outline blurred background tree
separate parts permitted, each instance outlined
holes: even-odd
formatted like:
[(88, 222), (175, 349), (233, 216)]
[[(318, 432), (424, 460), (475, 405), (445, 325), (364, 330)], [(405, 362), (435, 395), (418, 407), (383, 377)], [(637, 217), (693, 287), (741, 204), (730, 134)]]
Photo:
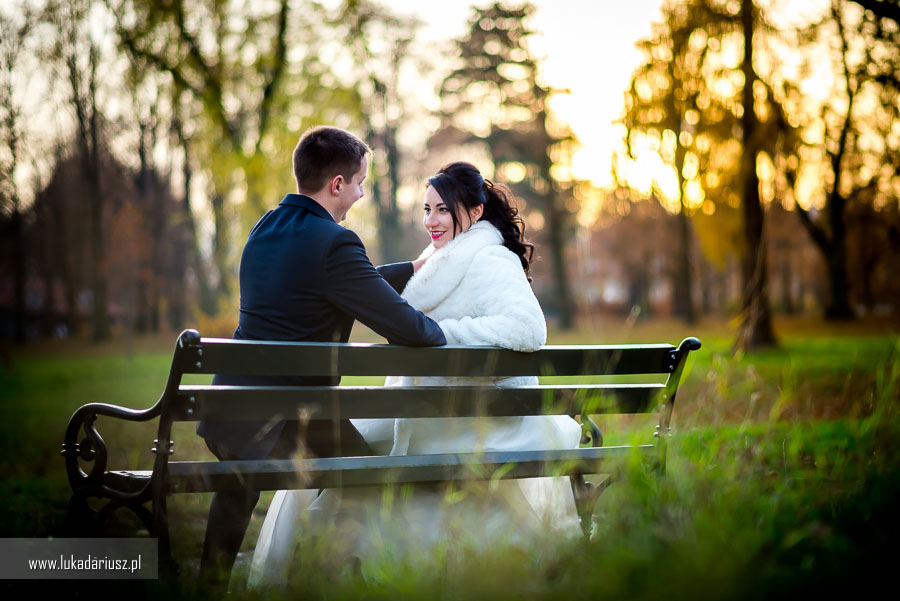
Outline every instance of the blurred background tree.
[(321, 26), (326, 19), (322, 9), (314, 4), (299, 12), (286, 0), (262, 8), (256, 3), (195, 2), (188, 5), (180, 1), (150, 2), (138, 0), (110, 0), (110, 10), (117, 16), (116, 32), (123, 48), (131, 57), (167, 75), (176, 97), (172, 99), (174, 105), (187, 104), (178, 117), (179, 136), (186, 143), (185, 130), (191, 130), (191, 153), (183, 159), (192, 163), (192, 177), (202, 172), (214, 222), (212, 244), (212, 295), (204, 308), (209, 314), (221, 310), (219, 304), (231, 294), (237, 241), (279, 196), (293, 188), (289, 156), (299, 134), (313, 123), (359, 121), (358, 93), (342, 85), (318, 55), (328, 36)]
[[(890, 290), (890, 284), (875, 284), (882, 266), (895, 265), (896, 249), (890, 249), (892, 212), (896, 206), (897, 26), (886, 3), (874, 2), (865, 12), (855, 3), (835, 0), (819, 21), (797, 28), (775, 26), (772, 8), (761, 4), (698, 0), (663, 4), (663, 20), (653, 26), (653, 34), (638, 44), (646, 60), (634, 73), (626, 99), (627, 154), (635, 162), (642, 151), (657, 153), (675, 177), (655, 180), (648, 192), (661, 199), (669, 212), (681, 215), (680, 265), (675, 290), (676, 313), (688, 319), (696, 287), (691, 281), (690, 220), (707, 258), (721, 267), (727, 261), (720, 255), (733, 253), (742, 258), (742, 324), (736, 345), (741, 349), (774, 343), (769, 295), (768, 263), (775, 259), (779, 265), (782, 308), (803, 304), (790, 294), (796, 287), (780, 253), (795, 244), (781, 222), (795, 217), (779, 212), (777, 225), (764, 214), (775, 202), (794, 212), (822, 257), (828, 289), (822, 301), (826, 318), (844, 319), (854, 316), (851, 300), (856, 292), (858, 306), (875, 310), (875, 288)], [(831, 82), (832, 91), (811, 93), (817, 80)], [(742, 228), (741, 243), (734, 244), (737, 223)], [(629, 185), (626, 169), (621, 169), (621, 183)], [(856, 243), (848, 249), (849, 228)], [(860, 275), (851, 283), (849, 270)]]
[(110, 194), (103, 189), (102, 166), (107, 158), (106, 122), (98, 95), (101, 64), (101, 49), (90, 30), (92, 6), (88, 0), (76, 0), (72, 2), (49, 2), (42, 17), (55, 32), (47, 52), (56, 68), (56, 77), (68, 87), (68, 106), (75, 116), (74, 144), (77, 160), (80, 164), (86, 193), (85, 206), (88, 216), (88, 270), (90, 281), (91, 333), (93, 340), (103, 340), (111, 335), (109, 309), (107, 265), (106, 261), (107, 231), (104, 221), (110, 209), (108, 201)]
[[(653, 35), (639, 43), (646, 60), (635, 72), (626, 99), (627, 148), (630, 157), (635, 158), (637, 146), (650, 144), (674, 173), (674, 182), (654, 182), (654, 194), (666, 199), (669, 211), (679, 215), (679, 257), (674, 296), (677, 313), (690, 323), (694, 319), (689, 216), (699, 209), (710, 218), (718, 212), (726, 227), (717, 227), (705, 233), (722, 236), (734, 235), (732, 208), (741, 207), (743, 230), (737, 251), (742, 260), (743, 287), (742, 324), (736, 345), (741, 348), (774, 344), (767, 288), (767, 260), (763, 234), (763, 210), (760, 201), (756, 163), (763, 141), (777, 140), (771, 128), (760, 124), (756, 111), (745, 111), (744, 106), (754, 106), (754, 87), (759, 80), (753, 67), (753, 38), (756, 15), (752, 1), (739, 4), (698, 0), (689, 2), (670, 2), (663, 5), (663, 21), (655, 25)], [(706, 243), (708, 251), (716, 246)]]
[(361, 119), (365, 132), (364, 138), (374, 154), (369, 174), (377, 224), (377, 238), (380, 260), (389, 263), (408, 259), (420, 250), (410, 245), (398, 200), (404, 156), (397, 136), (404, 121), (416, 119), (415, 110), (406, 100), (400, 86), (401, 71), (408, 66), (416, 67), (411, 47), (420, 24), (414, 19), (400, 18), (378, 4), (364, 0), (347, 0), (332, 23), (349, 45), (356, 68), (353, 86), (360, 94)]
[[(637, 43), (646, 61), (635, 70), (625, 97), (626, 152), (629, 158), (636, 159), (640, 148), (650, 145), (673, 170), (676, 186), (664, 186), (670, 182), (654, 181), (651, 186), (652, 195), (678, 216), (679, 235), (674, 287), (675, 313), (689, 323), (695, 322), (691, 249), (692, 239), (690, 216), (705, 203), (709, 213), (715, 202), (724, 203), (730, 187), (726, 181), (735, 177), (733, 165), (721, 159), (721, 146), (734, 132), (736, 121), (727, 104), (730, 99), (720, 97), (710, 88), (715, 81), (708, 77), (707, 56), (713, 53), (723, 35), (732, 34), (736, 26), (733, 19), (723, 17), (704, 1), (689, 4), (678, 2), (663, 5), (663, 20), (653, 24), (651, 36)], [(701, 181), (705, 175), (707, 186)]]
[[(900, 71), (900, 26), (896, 4), (874, 1), (848, 3), (832, 0), (829, 14), (798, 34), (798, 42), (822, 51), (832, 62), (836, 71), (833, 88), (816, 119), (809, 120), (819, 134), (810, 145), (821, 158), (820, 175), (825, 185), (823, 206), (815, 213), (799, 203), (795, 205), (802, 222), (821, 253), (828, 269), (830, 298), (824, 314), (831, 319), (848, 319), (855, 316), (851, 303), (849, 228), (862, 226), (874, 234), (880, 220), (864, 218), (896, 204), (887, 200), (889, 195), (895, 196), (900, 150), (895, 128), (900, 108), (898, 78)], [(862, 304), (871, 308), (874, 303), (871, 283), (876, 274), (878, 260), (870, 252), (856, 263), (862, 271), (860, 298)], [(794, 193), (798, 193), (798, 171), (804, 167), (799, 160), (787, 169), (788, 182)]]
[(32, 27), (33, 16), (27, 11), (19, 15), (3, 15), (0, 19), (0, 143), (7, 152), (0, 153), (0, 213), (3, 217), (2, 230), (11, 241), (10, 264), (7, 268), (12, 271), (13, 283), (13, 328), (12, 337), (17, 345), (25, 342), (25, 271), (26, 252), (23, 222), (23, 206), (16, 180), (21, 164), (26, 161), (24, 136), (20, 100), (14, 96), (14, 73)]
[[(561, 328), (573, 326), (575, 308), (570, 287), (566, 249), (573, 231), (571, 215), (577, 210), (572, 193), (573, 182), (566, 159), (573, 151), (574, 138), (567, 125), (554, 120), (548, 109), (549, 98), (554, 92), (542, 82), (537, 60), (529, 50), (528, 37), (533, 34), (526, 21), (535, 9), (530, 3), (513, 8), (498, 2), (484, 8), (473, 8), (466, 35), (455, 43), (458, 56), (457, 65), (440, 86), (442, 129), (461, 131), (469, 134), (455, 139), (464, 143), (476, 139), (485, 142), (496, 170), (496, 179), (509, 185), (528, 211), (533, 229), (540, 230), (536, 239), (544, 245), (550, 261), (548, 276), (553, 280), (551, 294), (545, 296), (544, 310), (559, 317)], [(545, 272), (539, 265), (535, 272)]]

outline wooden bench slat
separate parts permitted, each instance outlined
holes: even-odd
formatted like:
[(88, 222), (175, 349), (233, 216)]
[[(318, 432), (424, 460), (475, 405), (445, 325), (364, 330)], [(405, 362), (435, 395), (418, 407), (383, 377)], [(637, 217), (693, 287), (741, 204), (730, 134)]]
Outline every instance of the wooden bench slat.
[(671, 373), (673, 366), (671, 355), (677, 348), (668, 344), (572, 346), (546, 346), (532, 354), (491, 347), (453, 346), (414, 348), (389, 345), (350, 343), (339, 344), (299, 342), (247, 341), (210, 338), (202, 338), (199, 356), (186, 358), (182, 367), (186, 373), (205, 374), (276, 375), (295, 376), (375, 376), (389, 374), (400, 376), (457, 376), (470, 377), (487, 376), (500, 377), (530, 375), (613, 375), (647, 373)]
[(478, 454), (455, 454), (412, 456), (345, 457), (296, 460), (273, 460), (228, 462), (170, 462), (168, 466), (172, 491), (177, 493), (240, 490), (244, 487), (259, 490), (310, 488), (328, 488), (395, 483), (416, 483), (499, 478), (522, 478), (566, 474), (602, 473), (604, 465), (615, 459), (622, 460), (634, 453), (644, 457), (656, 457), (655, 445), (588, 448), (554, 451), (489, 452)]
[(390, 418), (399, 415), (410, 417), (483, 416), (511, 416), (580, 413), (585, 409), (592, 413), (642, 413), (654, 410), (653, 397), (665, 389), (664, 383), (645, 384), (548, 385), (513, 388), (481, 387), (394, 387), (372, 386), (332, 387), (279, 387), (182, 385), (178, 391), (175, 417), (181, 421), (296, 418), (300, 409), (312, 419), (357, 418)]

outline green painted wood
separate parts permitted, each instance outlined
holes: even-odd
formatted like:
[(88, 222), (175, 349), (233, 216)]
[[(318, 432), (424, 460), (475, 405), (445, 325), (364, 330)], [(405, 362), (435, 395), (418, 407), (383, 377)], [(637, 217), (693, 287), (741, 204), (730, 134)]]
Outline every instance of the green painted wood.
[(310, 376), (371, 376), (375, 375), (463, 377), (493, 376), (498, 377), (532, 375), (610, 375), (644, 373), (669, 373), (674, 367), (671, 359), (675, 346), (667, 344), (583, 346), (546, 346), (532, 354), (491, 347), (451, 346), (416, 348), (387, 345), (348, 343), (268, 342), (202, 338), (199, 346), (190, 348), (181, 366), (186, 373), (217, 374)]
[(296, 418), (301, 411), (310, 419), (481, 416), (510, 416), (589, 413), (642, 413), (656, 410), (654, 397), (665, 389), (665, 384), (548, 385), (513, 388), (479, 387), (386, 387), (382, 386), (324, 387), (254, 387), (184, 385), (180, 387), (173, 409), (173, 416), (180, 421)]
[(317, 488), (332, 488), (390, 483), (419, 483), (448, 481), (521, 478), (555, 475), (602, 473), (611, 469), (611, 462), (637, 454), (648, 459), (656, 456), (656, 448), (652, 445), (590, 448), (556, 451), (529, 451), (411, 456), (352, 457), (287, 460), (200, 462), (170, 462), (168, 467), (171, 492), (180, 493), (251, 489), (262, 490)]

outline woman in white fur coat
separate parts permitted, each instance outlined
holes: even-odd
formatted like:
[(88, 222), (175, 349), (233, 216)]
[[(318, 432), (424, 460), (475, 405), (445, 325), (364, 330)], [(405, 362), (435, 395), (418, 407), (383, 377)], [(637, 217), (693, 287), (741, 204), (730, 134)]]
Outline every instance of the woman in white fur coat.
[[(531, 287), (528, 274), (533, 246), (524, 240), (524, 225), (507, 189), (485, 180), (473, 165), (459, 162), (448, 165), (427, 181), (423, 223), (433, 241), (417, 259), (426, 262), (407, 283), (402, 295), (409, 303), (439, 323), (449, 344), (494, 346), (525, 352), (536, 351), (546, 342), (546, 325), (543, 313)], [(527, 416), (521, 417), (398, 419), (392, 432), (391, 455), (532, 449), (536, 450), (576, 448), (580, 437), (580, 426), (568, 416)], [(384, 451), (385, 420), (354, 420), (354, 424), (378, 453)], [(390, 378), (386, 385), (459, 385), (492, 383), (473, 378), (404, 378)], [(536, 376), (491, 380), (497, 387), (538, 384)]]
[[(447, 165), (427, 181), (423, 223), (433, 241), (418, 258), (415, 272), (401, 293), (409, 303), (439, 323), (449, 344), (496, 346), (524, 352), (537, 351), (546, 341), (546, 321), (530, 286), (529, 268), (534, 247), (523, 238), (524, 224), (506, 187), (486, 181), (472, 164), (458, 162)], [(345, 552), (362, 556), (372, 549), (373, 539), (393, 547), (407, 545), (410, 550), (460, 534), (457, 526), (477, 515), (477, 544), (493, 546), (501, 535), (564, 530), (576, 537), (580, 531), (568, 478), (536, 478), (493, 482), (490, 494), (449, 505), (441, 491), (422, 486), (401, 500), (393, 499), (389, 512), (384, 512), (382, 492), (376, 488), (324, 492), (310, 505), (315, 493), (308, 491), (278, 492), (271, 505), (251, 565), (251, 584), (276, 583), (286, 575), (299, 519), (307, 523), (330, 524), (339, 529), (338, 539), (352, 542)], [(429, 418), (386, 420), (352, 420), (376, 454), (428, 454), (482, 451), (576, 449), (582, 433), (579, 424), (568, 415), (476, 418)], [(464, 385), (479, 382), (474, 378), (403, 378), (389, 378), (385, 385)], [(535, 377), (490, 379), (489, 385), (538, 384)], [(390, 537), (390, 526), (381, 518), (374, 525), (371, 516), (391, 514), (400, 536)], [(366, 531), (377, 527), (378, 535)]]

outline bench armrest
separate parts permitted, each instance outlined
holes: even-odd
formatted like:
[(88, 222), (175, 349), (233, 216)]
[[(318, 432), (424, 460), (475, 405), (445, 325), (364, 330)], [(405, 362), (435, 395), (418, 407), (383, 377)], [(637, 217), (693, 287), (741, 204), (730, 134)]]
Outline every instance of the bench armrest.
[(588, 414), (581, 414), (582, 437), (581, 442), (583, 444), (590, 442), (592, 447), (603, 447), (603, 437), (599, 427)]
[[(196, 330), (185, 330), (178, 337), (165, 389), (155, 404), (148, 409), (139, 410), (103, 403), (89, 403), (79, 408), (69, 420), (62, 447), (62, 454), (65, 458), (68, 477), (74, 492), (89, 496), (104, 496), (122, 501), (149, 499), (151, 486), (150, 482), (139, 491), (119, 489), (114, 486), (116, 479), (107, 477), (106, 472), (108, 455), (105, 443), (93, 424), (99, 415), (134, 422), (149, 421), (161, 416), (157, 448), (152, 449), (157, 455), (154, 470), (154, 475), (162, 471), (164, 476), (167, 457), (171, 452), (170, 434), (171, 418), (167, 419), (165, 415), (180, 383), (186, 359), (196, 353), (201, 339)], [(79, 464), (79, 459), (94, 462), (87, 474)], [(78, 442), (79, 430), (84, 430), (84, 438)]]
[[(143, 422), (151, 420), (159, 416), (161, 412), (161, 402), (158, 402), (148, 409), (137, 410), (105, 403), (90, 403), (79, 408), (69, 420), (61, 453), (65, 458), (68, 477), (73, 490), (102, 489), (106, 495), (121, 500), (133, 498), (140, 493), (122, 491), (109, 488), (104, 476), (107, 466), (108, 453), (105, 442), (93, 423), (100, 415), (135, 422)], [(79, 464), (78, 459), (93, 462), (90, 472), (85, 472)], [(85, 437), (78, 441), (79, 430), (83, 430)]]

